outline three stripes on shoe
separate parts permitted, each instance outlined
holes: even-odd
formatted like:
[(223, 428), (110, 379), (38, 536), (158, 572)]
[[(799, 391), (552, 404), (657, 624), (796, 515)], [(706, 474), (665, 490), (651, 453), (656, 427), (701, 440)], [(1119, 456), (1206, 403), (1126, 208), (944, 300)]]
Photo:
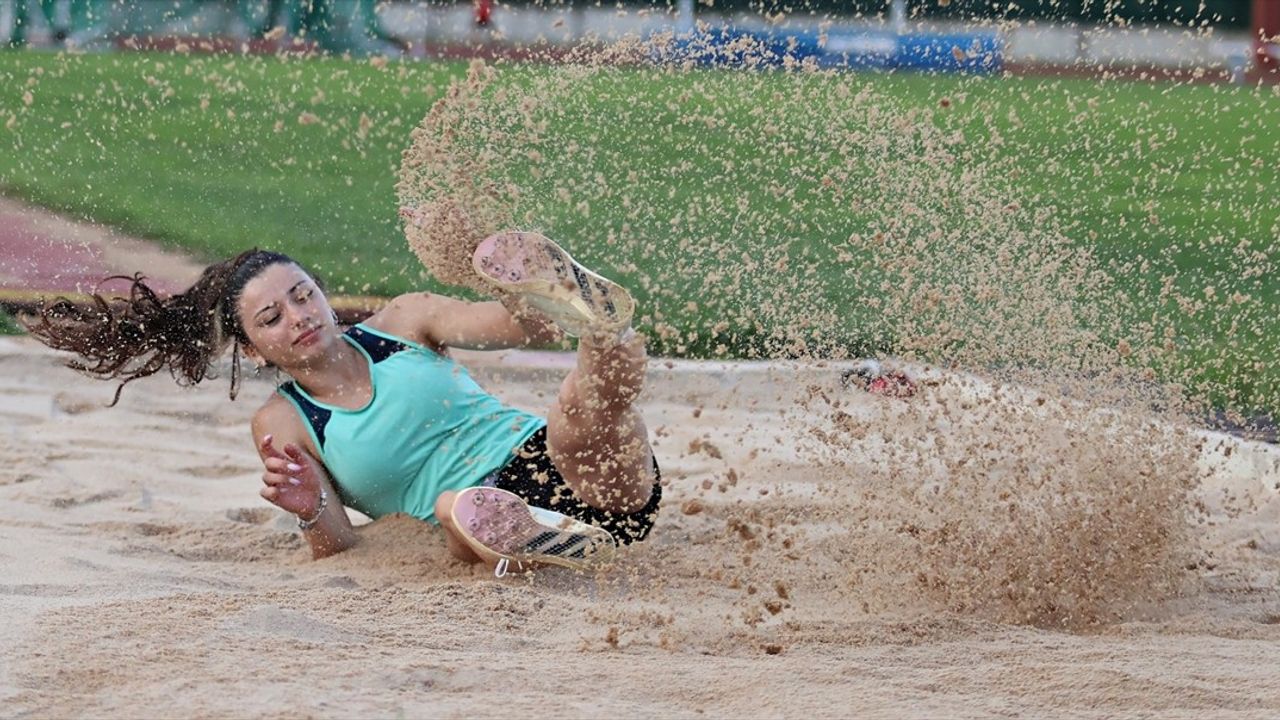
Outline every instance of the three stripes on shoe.
[(536, 554), (560, 556), (580, 559), (585, 557), (586, 551), (591, 545), (591, 539), (585, 536), (569, 533), (547, 532), (538, 534), (524, 545), (525, 552)]
[[(571, 532), (544, 531), (523, 542), (522, 551), (515, 551), (514, 547), (505, 554), (514, 556), (517, 565), (521, 559), (536, 561), (540, 558), (557, 557), (584, 560), (589, 552), (596, 548), (596, 540), (588, 536)], [(494, 574), (500, 578), (506, 574), (510, 561), (504, 557), (498, 561)], [(536, 513), (539, 509), (530, 507), (530, 510)]]
[(594, 305), (593, 290), (600, 295), (603, 300), (605, 312), (611, 317), (616, 316), (616, 309), (609, 295), (607, 287), (600, 283), (592, 283), (583, 270), (576, 265), (567, 263), (562, 254), (551, 247), (546, 247), (545, 249), (553, 264), (554, 269), (559, 276), (566, 277), (566, 269), (571, 271), (583, 301), (590, 305)]

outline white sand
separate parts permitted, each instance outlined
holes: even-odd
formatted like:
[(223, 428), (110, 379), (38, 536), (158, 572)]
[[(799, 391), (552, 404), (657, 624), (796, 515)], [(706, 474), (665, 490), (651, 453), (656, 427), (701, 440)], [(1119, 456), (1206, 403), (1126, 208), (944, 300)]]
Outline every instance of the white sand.
[[(1002, 622), (1002, 608), (967, 607), (951, 613), (911, 585), (910, 558), (868, 557), (897, 499), (862, 517), (849, 500), (863, 481), (856, 472), (835, 488), (796, 435), (797, 391), (809, 384), (839, 394), (833, 370), (779, 365), (654, 366), (644, 406), (669, 485), (655, 535), (600, 580), (554, 570), (501, 581), (447, 559), (439, 530), (402, 516), (364, 526), (360, 547), (314, 563), (284, 515), (257, 498), (258, 468), (246, 421), (272, 385), (250, 380), (236, 403), (227, 402), (225, 378), (188, 391), (159, 376), (127, 387), (119, 408), (105, 409), (113, 388), (60, 368), (54, 355), (27, 339), (0, 339), (0, 618), (0, 716), (510, 717), (523, 712), (560, 717), (835, 716), (1275, 717), (1280, 711), (1280, 474), (1276, 449), (1212, 435), (1200, 458), (1208, 521), (1191, 535), (1194, 553), (1212, 552), (1179, 595), (1155, 599), (1122, 618), (1073, 632)], [(512, 403), (538, 410), (548, 403), (564, 360), (516, 355), (475, 366), (481, 379)], [(845, 392), (844, 410), (872, 427), (843, 460), (875, 477), (871, 460), (893, 445), (888, 428), (903, 402)], [(910, 402), (963, 404), (956, 385), (943, 379)], [(981, 518), (988, 510), (952, 501), (958, 517)], [(906, 490), (923, 483), (922, 475), (894, 478)], [(696, 496), (704, 509), (686, 516), (680, 506)], [(968, 421), (958, 410), (949, 418), (956, 428)], [(873, 579), (853, 584), (860, 567)], [(1038, 547), (1015, 550), (1035, 559)]]

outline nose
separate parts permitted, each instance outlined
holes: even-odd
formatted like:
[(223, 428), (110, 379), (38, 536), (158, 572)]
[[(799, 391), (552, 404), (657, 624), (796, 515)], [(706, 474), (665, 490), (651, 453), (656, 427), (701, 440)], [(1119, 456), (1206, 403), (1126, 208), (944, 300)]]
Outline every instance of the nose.
[(290, 305), (287, 310), (290, 324), (292, 328), (300, 328), (310, 324), (311, 315), (311, 311), (309, 307)]

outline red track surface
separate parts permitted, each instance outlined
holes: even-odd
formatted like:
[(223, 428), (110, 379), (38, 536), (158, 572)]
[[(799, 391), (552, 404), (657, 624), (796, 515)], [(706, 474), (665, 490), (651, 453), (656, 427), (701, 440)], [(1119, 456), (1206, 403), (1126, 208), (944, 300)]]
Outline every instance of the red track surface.
[[(170, 259), (155, 262), (155, 249), (139, 241), (112, 235), (92, 226), (74, 222), (0, 198), (0, 309), (32, 311), (45, 300), (64, 295), (83, 302), (82, 294), (95, 291), (105, 277), (143, 272), (152, 288), (164, 296), (185, 290), (199, 273), (199, 265)], [(358, 322), (385, 303), (386, 299), (360, 296), (332, 296), (328, 299), (344, 322)], [(101, 286), (103, 294), (117, 294), (127, 290), (127, 283), (117, 280)], [(138, 252), (138, 246), (151, 252)], [(133, 249), (121, 251), (121, 246)], [(152, 258), (151, 264), (142, 258)]]
[[(88, 242), (78, 242), (55, 236), (41, 223), (22, 213), (0, 209), (0, 290), (10, 294), (65, 293), (90, 292), (104, 277), (124, 271), (110, 265), (100, 247)], [(186, 283), (172, 278), (151, 277), (153, 288), (165, 292), (181, 290)], [(117, 289), (114, 284), (104, 289)]]

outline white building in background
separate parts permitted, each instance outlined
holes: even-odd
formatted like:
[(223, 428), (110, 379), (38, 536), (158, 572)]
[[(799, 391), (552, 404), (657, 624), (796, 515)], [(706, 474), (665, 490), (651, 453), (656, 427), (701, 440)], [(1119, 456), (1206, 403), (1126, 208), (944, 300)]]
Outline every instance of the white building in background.
[[(368, 38), (367, 25), (374, 21), (380, 31), (408, 42), (411, 54), (421, 54), (430, 46), (468, 44), (571, 44), (587, 39), (610, 40), (665, 31), (690, 32), (697, 22), (715, 26), (729, 24), (747, 30), (854, 33), (884, 33), (959, 32), (981, 28), (999, 31), (1005, 63), (1091, 69), (1141, 66), (1185, 70), (1230, 70), (1242, 77), (1250, 59), (1252, 40), (1248, 31), (1158, 25), (1121, 27), (1039, 22), (970, 24), (909, 20), (905, 0), (894, 0), (886, 18), (825, 20), (804, 15), (767, 18), (757, 14), (726, 15), (708, 11), (695, 0), (678, 0), (669, 8), (620, 9), (616, 7), (494, 5), (489, 24), (479, 28), (470, 2), (438, 5), (410, 1), (332, 0), (333, 30), (356, 39), (348, 46), (362, 52), (399, 52), (399, 48)], [(58, 0), (52, 20), (40, 11), (40, 0), (0, 0), (0, 42), (14, 35), (14, 23), (20, 7), (26, 16), (25, 39), (35, 46), (57, 44), (64, 36), (69, 45), (89, 50), (110, 48), (120, 32), (173, 36), (193, 35), (245, 38), (251, 34), (245, 4), (230, 0), (145, 0), (124, 3), (111, 0)], [(56, 27), (71, 18), (73, 3), (79, 3), (77, 17), (85, 17), (84, 7), (91, 8), (87, 27)]]

